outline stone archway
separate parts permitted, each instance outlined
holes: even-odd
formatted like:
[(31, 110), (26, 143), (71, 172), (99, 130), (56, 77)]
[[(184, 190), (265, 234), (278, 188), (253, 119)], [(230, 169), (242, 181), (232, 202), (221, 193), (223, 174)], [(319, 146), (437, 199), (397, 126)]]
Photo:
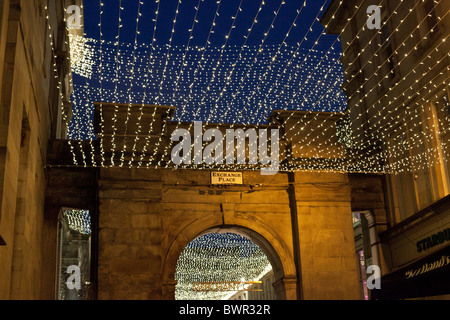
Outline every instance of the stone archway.
[(206, 218), (197, 220), (186, 226), (177, 236), (170, 246), (165, 257), (163, 264), (163, 288), (162, 297), (166, 300), (171, 300), (175, 299), (175, 285), (176, 287), (175, 274), (178, 259), (183, 249), (194, 239), (202, 235), (213, 232), (230, 232), (239, 234), (249, 239), (259, 246), (268, 258), (272, 266), (275, 278), (274, 289), (278, 300), (296, 300), (296, 283), (295, 268), (292, 255), (285, 243), (266, 225), (259, 223), (255, 224), (254, 221), (251, 227), (243, 224), (221, 225), (210, 221)]

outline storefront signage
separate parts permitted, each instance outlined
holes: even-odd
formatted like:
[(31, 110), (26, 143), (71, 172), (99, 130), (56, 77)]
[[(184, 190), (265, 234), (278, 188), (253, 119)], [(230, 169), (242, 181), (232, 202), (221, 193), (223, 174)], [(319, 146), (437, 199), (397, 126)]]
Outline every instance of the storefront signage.
[(242, 172), (211, 172), (211, 184), (216, 185), (239, 185), (243, 184), (243, 176)]
[(444, 230), (436, 233), (428, 237), (418, 241), (416, 244), (418, 253), (431, 248), (450, 240), (450, 228), (448, 228)]
[(450, 256), (446, 255), (442, 255), (440, 259), (434, 261), (429, 263), (425, 263), (419, 268), (415, 269), (411, 269), (405, 272), (405, 275), (406, 279), (409, 279), (428, 272), (434, 270), (441, 268), (450, 264)]
[(448, 245), (402, 268), (382, 276), (380, 290), (371, 290), (371, 299), (403, 299), (442, 295), (450, 293), (450, 245)]

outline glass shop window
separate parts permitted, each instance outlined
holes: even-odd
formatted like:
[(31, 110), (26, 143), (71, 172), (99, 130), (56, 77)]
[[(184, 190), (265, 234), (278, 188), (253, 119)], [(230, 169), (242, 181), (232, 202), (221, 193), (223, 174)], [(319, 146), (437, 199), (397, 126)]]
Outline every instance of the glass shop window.
[(367, 219), (364, 212), (353, 212), (352, 217), (355, 245), (359, 277), (361, 300), (369, 300), (369, 292), (367, 286), (367, 281), (366, 266), (372, 264), (372, 259), (370, 243), (370, 236), (368, 230), (368, 226)]
[(58, 223), (58, 275), (57, 300), (89, 300), (91, 294), (90, 289), (91, 267), (91, 219), (89, 211), (81, 210), (63, 210), (60, 215)]
[(357, 212), (353, 212), (352, 215), (352, 221), (354, 225), (360, 222), (361, 218), (361, 213)]
[(428, 29), (432, 32), (436, 32), (439, 28), (438, 24), (438, 20), (436, 12), (437, 2), (433, 0), (425, 0), (424, 3), (423, 7), (425, 12), (424, 13), (426, 16), (426, 21)]
[(367, 285), (367, 284), (366, 263), (363, 250), (359, 250), (357, 253), (359, 266), (359, 270), (360, 278), (359, 276), (360, 282), (360, 286), (362, 291), (362, 295), (364, 300), (368, 300), (369, 299), (369, 295)]

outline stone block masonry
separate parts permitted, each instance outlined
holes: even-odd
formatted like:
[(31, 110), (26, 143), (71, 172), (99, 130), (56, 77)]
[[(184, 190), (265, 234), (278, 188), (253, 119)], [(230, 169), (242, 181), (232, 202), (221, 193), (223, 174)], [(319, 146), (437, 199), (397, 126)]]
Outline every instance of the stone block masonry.
[[(262, 176), (259, 172), (243, 171), (245, 185), (220, 187), (210, 185), (210, 170), (162, 170), (105, 168), (100, 170), (99, 183), (98, 299), (174, 299), (175, 281), (174, 276), (177, 259), (185, 245), (204, 232), (226, 229), (252, 236), (258, 234), (265, 241), (260, 241), (269, 255), (277, 256), (275, 266), (277, 279), (275, 286), (280, 299), (297, 299), (295, 285), (301, 285), (305, 299), (358, 299), (358, 282), (351, 216), (351, 198), (347, 175), (302, 173), (296, 174), (295, 192), (297, 197), (300, 243), (301, 274), (296, 274), (294, 263), (294, 249), (288, 188), (287, 175), (282, 173), (270, 177)], [(326, 189), (331, 184), (333, 188)]]

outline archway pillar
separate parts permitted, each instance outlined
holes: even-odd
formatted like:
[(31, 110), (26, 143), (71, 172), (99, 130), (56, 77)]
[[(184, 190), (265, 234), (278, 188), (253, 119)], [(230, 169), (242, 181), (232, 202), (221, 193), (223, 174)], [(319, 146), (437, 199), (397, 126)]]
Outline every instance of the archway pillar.
[(178, 281), (175, 280), (171, 281), (165, 281), (162, 285), (162, 300), (175, 300), (175, 290), (177, 282)]
[(273, 285), (277, 301), (278, 300), (297, 300), (297, 278), (295, 277), (285, 277), (281, 279), (278, 279), (280, 280), (274, 282)]

